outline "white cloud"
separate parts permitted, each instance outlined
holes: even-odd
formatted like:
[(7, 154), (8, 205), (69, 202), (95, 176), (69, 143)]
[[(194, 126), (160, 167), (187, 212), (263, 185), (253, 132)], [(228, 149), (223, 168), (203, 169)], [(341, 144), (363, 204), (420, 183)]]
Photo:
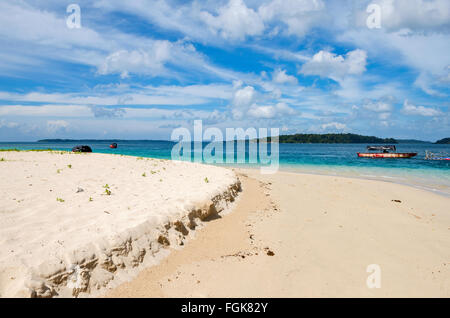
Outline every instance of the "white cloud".
[(236, 91), (233, 100), (233, 105), (237, 107), (246, 107), (253, 103), (254, 100), (256, 95), (256, 92), (253, 86), (247, 86), (243, 88)]
[[(450, 2), (447, 0), (374, 0), (370, 2), (379, 5), (381, 9), (381, 27), (390, 32), (394, 32), (405, 29), (415, 32), (446, 32), (450, 31)], [(367, 18), (367, 13), (362, 9), (357, 15), (358, 25), (364, 26)]]
[(340, 81), (349, 75), (358, 75), (363, 73), (366, 69), (366, 65), (367, 53), (363, 50), (358, 49), (353, 51), (348, 52), (345, 56), (339, 55), (325, 51), (320, 51), (313, 56), (311, 60), (302, 65), (300, 73), (307, 75), (316, 75), (333, 79), (333, 80)]
[(252, 117), (266, 119), (271, 119), (277, 116), (290, 115), (294, 115), (295, 111), (285, 103), (277, 103), (276, 105), (272, 106), (273, 105), (267, 106), (262, 106), (252, 105), (250, 109), (248, 110), (248, 114)]
[[(15, 119), (20, 122), (46, 122), (46, 127), (54, 131), (58, 129), (69, 127), (68, 119), (72, 121), (81, 120), (93, 120), (104, 123), (110, 121), (120, 120), (127, 121), (135, 119), (140, 120), (152, 120), (159, 119), (172, 121), (202, 119), (209, 123), (224, 121), (226, 118), (226, 114), (217, 110), (197, 110), (185, 108), (181, 109), (148, 108), (114, 107), (86, 106), (51, 105), (41, 106), (14, 105), (13, 106), (0, 106), (0, 115)], [(20, 124), (13, 122), (2, 119), (0, 122), (0, 127), (14, 128)], [(55, 118), (48, 121), (47, 118)]]
[(362, 106), (364, 109), (379, 113), (386, 113), (392, 111), (393, 106), (389, 103), (388, 102), (379, 100), (380, 101), (369, 101)]
[(2, 105), (0, 108), (0, 116), (18, 116), (41, 117), (88, 117), (93, 115), (89, 107), (85, 106), (67, 105), (45, 105), (39, 106), (17, 105)]
[(264, 24), (258, 14), (252, 9), (247, 7), (242, 0), (230, 0), (228, 4), (218, 9), (218, 15), (213, 15), (206, 11), (201, 11), (200, 16), (213, 33), (216, 33), (225, 39), (234, 40), (244, 40), (246, 36), (253, 36), (262, 34), (264, 30)]
[(251, 48), (257, 51), (267, 54), (271, 55), (275, 58), (278, 59), (282, 59), (287, 61), (302, 62), (302, 63), (309, 60), (310, 58), (306, 55), (301, 52), (295, 52), (284, 49), (270, 47), (254, 44), (256, 45), (251, 45)]
[(378, 118), (381, 120), (387, 120), (391, 115), (391, 113), (390, 112), (387, 112), (383, 113), (379, 113)]
[(7, 92), (0, 92), (0, 100), (7, 100), (11, 102), (25, 102), (54, 104), (111, 106), (118, 105), (170, 105), (177, 106), (206, 104), (206, 103), (219, 100), (230, 100), (234, 95), (234, 88), (232, 84), (213, 84), (179, 86), (173, 85), (149, 86), (145, 86), (134, 89), (124, 86), (117, 88), (116, 85), (96, 87), (96, 89), (87, 93), (53, 93), (31, 92), (23, 94)]
[(253, 1), (234, 0), (222, 1), (195, 1), (175, 4), (170, 1), (161, 0), (152, 2), (136, 1), (128, 2), (120, 0), (98, 0), (94, 6), (105, 10), (127, 12), (138, 16), (164, 29), (177, 31), (192, 39), (213, 44), (223, 45), (223, 40), (232, 42), (245, 40), (245, 38), (253, 36), (262, 36), (271, 38), (280, 34), (303, 37), (313, 27), (322, 25), (325, 18), (325, 3), (321, 0), (277, 0)]
[[(445, 86), (445, 75), (441, 76), (432, 76), (434, 75), (427, 73), (429, 72), (422, 72), (416, 79), (414, 83), (414, 85), (422, 89), (423, 91), (429, 95), (434, 96), (444, 96), (446, 95), (442, 93), (436, 88), (433, 87), (435, 86)], [(448, 78), (450, 79), (449, 75)]]
[[(185, 75), (194, 76), (198, 74), (216, 77), (223, 79), (234, 79), (244, 75), (211, 64), (204, 55), (196, 51), (193, 45), (183, 40), (174, 41), (158, 40), (148, 36), (122, 32), (110, 26), (104, 27), (101, 20), (96, 23), (84, 23), (81, 29), (67, 29), (64, 11), (60, 14), (36, 8), (24, 1), (18, 1), (11, 3), (1, 1), (0, 6), (0, 37), (2, 41), (2, 51), (0, 55), (0, 70), (6, 71), (13, 76), (18, 76), (18, 71), (30, 72), (32, 66), (48, 69), (46, 74), (57, 73), (63, 78), (67, 75), (59, 69), (50, 67), (54, 61), (76, 63), (96, 67), (99, 74), (118, 74), (125, 78), (133, 73), (183, 79), (182, 69)], [(137, 11), (145, 7), (149, 12), (153, 10), (154, 3), (137, 5), (133, 3), (123, 4), (123, 8), (131, 7)], [(111, 3), (109, 9), (113, 11), (117, 8), (122, 8), (121, 2)], [(83, 8), (90, 7), (92, 3), (81, 4), (83, 13)], [(107, 4), (101, 1), (94, 4), (103, 8), (100, 3)], [(198, 19), (190, 24), (200, 24)], [(174, 67), (166, 67), (169, 62)], [(181, 28), (187, 27), (180, 23)]]
[[(191, 2), (177, 3), (177, 5), (172, 5), (171, 2), (163, 0), (155, 1), (134, 1), (112, 0), (99, 0), (92, 5), (104, 12), (122, 12), (137, 16), (163, 29), (179, 32), (195, 40), (199, 40), (211, 42), (217, 41), (217, 37), (213, 37), (209, 29), (205, 27), (199, 12), (205, 9), (205, 2)], [(218, 7), (214, 1), (213, 7)]]
[(6, 119), (1, 119), (3, 120), (0, 120), (0, 128), (14, 128), (18, 126), (19, 126), (19, 124), (15, 122), (11, 122), (4, 120)]
[(416, 115), (430, 117), (434, 116), (438, 116), (442, 114), (441, 112), (435, 109), (427, 107), (421, 106), (416, 106), (412, 104), (409, 103), (408, 100), (405, 100), (403, 105), (402, 112), (408, 115)]
[[(439, 27), (425, 29), (421, 30), (417, 26), (415, 32), (408, 29), (406, 23), (403, 29), (398, 30), (389, 28), (384, 23), (382, 14), (382, 28), (379, 30), (371, 30), (366, 27), (365, 20), (361, 23), (361, 28), (357, 29), (346, 28), (341, 32), (337, 34), (337, 40), (345, 44), (351, 44), (367, 51), (371, 59), (375, 60), (380, 64), (397, 66), (398, 67), (405, 66), (414, 70), (419, 74), (416, 80), (415, 85), (431, 96), (445, 96), (446, 85), (440, 80), (446, 77), (448, 73), (446, 70), (450, 62), (450, 47), (449, 32), (450, 18), (446, 18), (446, 22)], [(431, 13), (427, 8), (430, 6), (436, 6), (437, 1), (411, 1), (412, 8), (420, 15), (420, 11)], [(402, 5), (408, 6), (410, 1), (402, 1)], [(401, 14), (408, 11), (408, 9), (397, 11)], [(366, 19), (367, 15), (365, 11), (361, 13)], [(443, 13), (436, 10), (434, 12), (438, 15)], [(450, 6), (450, 1), (445, 0)], [(413, 18), (410, 23), (414, 24)], [(433, 19), (429, 18), (431, 24)], [(447, 15), (450, 14), (447, 9)], [(417, 3), (421, 3), (419, 7)], [(402, 20), (405, 24), (406, 20)]]
[[(236, 91), (232, 100), (231, 109), (231, 114), (234, 120), (244, 119), (247, 115), (253, 118), (264, 119), (269, 119), (286, 115), (292, 115), (296, 114), (295, 110), (293, 109), (285, 102), (279, 101), (281, 96), (274, 96), (271, 92), (267, 93), (257, 92), (253, 86), (246, 86)], [(260, 104), (264, 102), (264, 106)]]
[[(273, 22), (271, 23), (286, 25), (287, 29), (285, 33), (288, 35), (295, 35), (301, 37), (305, 36), (310, 29), (314, 26), (321, 25), (325, 20), (324, 15), (325, 3), (320, 0), (274, 0), (260, 6), (258, 12), (262, 19), (267, 23)], [(271, 31), (274, 36), (280, 27), (276, 26)]]
[(336, 122), (332, 122), (330, 123), (322, 124), (321, 126), (322, 130), (327, 131), (341, 131), (347, 129), (347, 125), (342, 123)]
[(95, 117), (114, 118), (118, 118), (122, 117), (126, 113), (125, 109), (121, 108), (112, 107), (110, 108), (98, 106), (90, 106), (91, 110)]
[(284, 70), (278, 69), (274, 71), (272, 78), (275, 83), (282, 84), (287, 84), (285, 83), (293, 84), (297, 84), (298, 82), (297, 78), (291, 75), (286, 74), (286, 70)]
[(155, 41), (153, 47), (146, 51), (142, 50), (132, 50), (134, 51), (121, 50), (113, 53), (108, 56), (98, 70), (99, 74), (106, 75), (106, 74), (119, 73), (123, 79), (127, 77), (129, 73), (142, 74), (155, 76), (163, 74), (165, 70), (164, 65), (171, 57), (170, 53), (172, 45), (167, 41)]
[(447, 34), (439, 34), (435, 33), (431, 34), (407, 34), (400, 32), (387, 33), (382, 30), (375, 32), (366, 28), (358, 30), (347, 30), (337, 35), (338, 40), (345, 43), (351, 43), (369, 52), (370, 56), (385, 63), (393, 63), (393, 61), (398, 65), (404, 65), (409, 66), (424, 72), (430, 72), (436, 74), (441, 74), (450, 63), (450, 55), (446, 53), (450, 51), (450, 42)]
[(276, 111), (274, 106), (258, 106), (254, 105), (256, 106), (251, 107), (248, 112), (249, 115), (256, 118), (263, 118), (267, 119), (272, 118), (276, 115)]
[(50, 133), (54, 133), (60, 130), (64, 130), (69, 127), (69, 123), (67, 121), (61, 120), (49, 120), (51, 121), (47, 121), (47, 129)]

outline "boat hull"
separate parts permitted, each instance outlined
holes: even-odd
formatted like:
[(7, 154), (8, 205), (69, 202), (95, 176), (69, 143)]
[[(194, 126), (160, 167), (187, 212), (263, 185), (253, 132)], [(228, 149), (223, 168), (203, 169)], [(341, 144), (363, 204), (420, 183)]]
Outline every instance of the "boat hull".
[(411, 158), (417, 155), (417, 153), (357, 153), (358, 157), (371, 158)]

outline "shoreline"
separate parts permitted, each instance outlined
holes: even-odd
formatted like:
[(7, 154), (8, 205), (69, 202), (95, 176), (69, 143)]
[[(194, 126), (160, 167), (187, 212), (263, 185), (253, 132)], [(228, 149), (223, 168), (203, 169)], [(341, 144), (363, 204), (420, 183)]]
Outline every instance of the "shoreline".
[[(283, 168), (285, 167), (280, 167), (279, 171), (282, 172), (299, 174), (308, 175), (315, 175), (335, 177), (339, 177), (351, 179), (369, 180), (376, 181), (391, 183), (400, 185), (407, 186), (417, 189), (423, 190), (429, 192), (446, 197), (446, 198), (450, 198), (450, 187), (448, 187), (448, 192), (447, 192), (424, 185), (416, 184), (409, 182), (403, 182), (398, 180), (394, 177), (378, 176), (367, 176), (351, 175), (335, 174), (315, 172), (306, 172), (298, 170), (295, 170), (295, 168), (289, 169)], [(250, 169), (259, 169), (257, 168), (247, 168)], [(246, 167), (242, 169), (247, 169)]]
[[(407, 186), (417, 189), (423, 190), (440, 195), (445, 197), (450, 198), (450, 185), (448, 186), (445, 185), (447, 191), (433, 188), (432, 185), (424, 183), (422, 184), (416, 184), (412, 182), (403, 182), (399, 180), (395, 177), (389, 176), (370, 176), (346, 174), (335, 174), (324, 172), (323, 173), (316, 171), (304, 171), (304, 169), (299, 169), (299, 167), (305, 167), (308, 165), (299, 165), (296, 167), (293, 165), (286, 166), (280, 165), (278, 171), (281, 172), (292, 173), (304, 175), (313, 175), (348, 178), (351, 179), (370, 180), (390, 183)], [(239, 166), (213, 165), (215, 166), (222, 167), (230, 169), (255, 170), (259, 170), (259, 167), (255, 166)], [(342, 166), (344, 170), (347, 166)], [(329, 166), (325, 166), (326, 168), (331, 167)], [(360, 169), (365, 169), (361, 167)]]
[[(427, 168), (423, 167), (418, 169), (401, 167), (358, 166), (352, 165), (325, 165), (300, 163), (296, 164), (280, 163), (279, 170), (283, 171), (308, 174), (313, 174), (335, 176), (392, 182), (426, 190), (431, 192), (450, 197), (450, 174), (448, 174), (448, 169), (437, 170), (436, 168)], [(140, 157), (159, 160), (172, 160), (163, 156), (153, 156), (133, 154), (132, 155), (117, 153), (112, 153), (107, 150), (104, 152), (93, 152), (100, 154), (109, 154), (124, 157)], [(235, 164), (231, 165), (223, 164), (209, 164), (201, 162), (203, 164), (225, 168), (252, 169), (259, 169), (259, 167), (248, 164)], [(65, 150), (61, 150), (62, 151), (70, 153), (70, 151)], [(19, 150), (27, 152), (31, 150)], [(60, 150), (53, 151), (60, 152)]]
[[(0, 185), (3, 206), (1, 210), (7, 217), (0, 219), (0, 227), (10, 234), (1, 238), (5, 248), (0, 256), (0, 295), (4, 297), (14, 290), (16, 296), (108, 297), (383, 297), (450, 296), (450, 216), (448, 212), (449, 198), (430, 191), (383, 180), (281, 171), (271, 175), (261, 175), (258, 169), (229, 167), (121, 155), (93, 154), (11, 152), (1, 154), (7, 161), (0, 163), (12, 166), (2, 171), (6, 177)], [(192, 218), (177, 222), (187, 213), (165, 216), (148, 228), (139, 227), (142, 221), (147, 222), (150, 214), (135, 214), (141, 209), (147, 209), (152, 200), (157, 201), (149, 211), (164, 204), (157, 197), (174, 199), (172, 207), (205, 212), (205, 218), (197, 218), (195, 232), (190, 226)], [(96, 243), (92, 248), (77, 241), (79, 249), (72, 254), (73, 245), (63, 241), (72, 237), (92, 241), (94, 232), (85, 232), (101, 226), (114, 215), (120, 216), (125, 211), (114, 231), (111, 242)], [(237, 196), (232, 194), (221, 206), (221, 213), (211, 213), (210, 195), (227, 190), (229, 181), (238, 180), (243, 191)], [(366, 266), (379, 263), (383, 270), (384, 289), (376, 290), (368, 289)], [(46, 251), (55, 250), (58, 262), (63, 261), (64, 265), (42, 262), (42, 256), (26, 256), (41, 244), (50, 244)], [(111, 196), (100, 193), (105, 182), (110, 182)], [(103, 212), (98, 220), (89, 213)], [(29, 243), (36, 247), (26, 249), (20, 246)], [(131, 226), (131, 233), (118, 235)], [(30, 277), (24, 264), (33, 269)], [(65, 199), (55, 203), (54, 196)], [(80, 194), (76, 189), (80, 184), (83, 189)], [(158, 191), (156, 196), (149, 197), (153, 191)], [(148, 186), (155, 188), (148, 193)], [(164, 179), (166, 183), (155, 182)]]
[[(234, 210), (224, 218), (213, 221), (200, 231), (197, 237), (182, 249), (171, 254), (159, 265), (143, 270), (136, 279), (123, 284), (106, 294), (105, 297), (329, 297), (450, 297), (450, 236), (450, 215), (447, 210), (449, 199), (430, 192), (392, 183), (382, 183), (378, 181), (280, 172), (276, 175), (261, 175), (253, 169), (235, 169), (242, 182), (243, 192)], [(379, 264), (382, 271), (382, 284), (380, 289), (371, 289), (365, 284), (370, 273), (366, 271), (370, 264)]]

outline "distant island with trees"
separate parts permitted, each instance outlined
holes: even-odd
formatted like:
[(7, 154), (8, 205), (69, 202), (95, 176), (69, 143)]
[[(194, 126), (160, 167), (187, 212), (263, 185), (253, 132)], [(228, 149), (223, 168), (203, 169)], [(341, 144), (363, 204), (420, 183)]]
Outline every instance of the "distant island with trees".
[[(411, 144), (424, 143), (431, 144), (434, 142), (411, 139), (405, 139), (383, 138), (372, 136), (367, 136), (349, 133), (330, 133), (328, 134), (303, 134), (281, 135), (279, 137), (279, 143), (311, 143), (335, 144), (339, 143), (346, 144), (352, 143), (359, 144)], [(65, 139), (44, 139), (37, 142), (115, 142), (128, 141), (126, 140), (113, 139), (107, 140), (85, 139), (83, 140)], [(445, 138), (435, 142), (434, 144), (450, 144), (450, 138)], [(260, 142), (271, 141), (270, 137), (262, 139), (256, 140)], [(135, 141), (155, 141), (164, 142), (163, 140), (132, 140)]]
[(444, 138), (442, 139), (437, 141), (436, 144), (450, 144), (450, 138)]
[[(303, 134), (281, 135), (279, 137), (279, 143), (317, 143), (334, 144), (339, 143), (346, 144), (350, 143), (361, 144), (359, 143), (368, 144), (386, 144), (427, 143), (431, 144), (433, 142), (411, 139), (403, 139), (385, 138), (381, 138), (373, 136), (367, 136), (349, 133), (343, 133), (337, 134), (332, 133), (328, 134)], [(445, 138), (436, 142), (436, 144), (450, 144), (450, 138)], [(270, 137), (266, 139), (259, 139), (259, 141), (264, 141), (268, 140), (270, 142)]]

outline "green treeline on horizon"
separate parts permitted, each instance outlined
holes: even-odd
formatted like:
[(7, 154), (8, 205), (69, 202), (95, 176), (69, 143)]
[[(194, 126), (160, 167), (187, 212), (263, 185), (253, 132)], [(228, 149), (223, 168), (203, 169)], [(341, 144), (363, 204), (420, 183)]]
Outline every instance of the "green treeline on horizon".
[(444, 138), (442, 139), (437, 141), (436, 144), (450, 144), (450, 138)]
[[(327, 134), (303, 134), (281, 135), (279, 137), (279, 143), (327, 143), (331, 144), (338, 143), (369, 143), (382, 144), (415, 143), (431, 143), (433, 142), (410, 139), (381, 138), (373, 136), (366, 136), (349, 133), (341, 133), (339, 134), (333, 133)], [(61, 139), (44, 139), (37, 142), (58, 142), (83, 141), (88, 142), (115, 141), (119, 142), (124, 140), (115, 139), (107, 140), (83, 139), (85, 140)], [(436, 141), (435, 144), (450, 144), (450, 138), (443, 138), (443, 139)], [(141, 141), (164, 141), (162, 140), (138, 140)], [(258, 139), (258, 141), (267, 141), (264, 139)], [(271, 138), (269, 137), (266, 139), (270, 142)], [(137, 139), (132, 141), (138, 141)]]
[[(433, 142), (411, 139), (380, 138), (373, 136), (367, 136), (349, 133), (344, 134), (344, 133), (337, 134), (335, 133), (330, 133), (328, 134), (303, 134), (281, 135), (279, 137), (279, 143), (330, 143), (328, 144), (341, 143), (345, 144), (348, 143), (356, 143), (354, 144), (363, 143), (386, 144), (390, 144), (423, 143), (431, 143)], [(443, 138), (445, 139), (438, 140), (435, 144), (450, 144), (450, 138)], [(265, 141), (267, 139), (258, 139), (261, 141)], [(268, 141), (271, 140), (269, 136)]]
[[(395, 144), (399, 142), (396, 139), (392, 138), (380, 138), (373, 136), (365, 136), (354, 134), (349, 133), (345, 134), (304, 134), (282, 135), (279, 136), (279, 143), (331, 143), (329, 144), (338, 143), (378, 143)], [(268, 141), (271, 140), (269, 136)]]

